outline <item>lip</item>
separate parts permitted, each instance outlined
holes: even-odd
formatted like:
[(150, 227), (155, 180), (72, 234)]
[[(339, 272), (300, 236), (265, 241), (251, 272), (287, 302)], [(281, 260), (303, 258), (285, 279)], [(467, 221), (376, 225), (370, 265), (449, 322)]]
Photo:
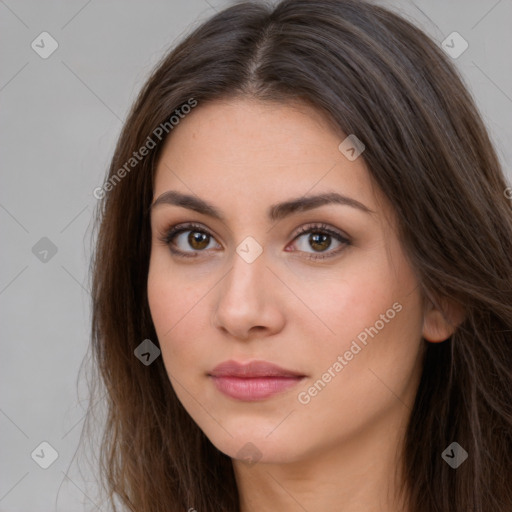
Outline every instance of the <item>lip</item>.
[(230, 359), (218, 365), (208, 374), (214, 377), (230, 377), (247, 378), (270, 377), (304, 377), (305, 375), (297, 371), (285, 369), (267, 361), (252, 361), (248, 363), (239, 363)]
[(212, 380), (218, 390), (224, 394), (232, 398), (244, 401), (250, 401), (263, 400), (297, 385), (301, 381), (307, 376), (299, 372), (282, 368), (272, 363), (264, 361), (254, 361), (244, 364), (230, 360), (217, 365), (208, 375)]

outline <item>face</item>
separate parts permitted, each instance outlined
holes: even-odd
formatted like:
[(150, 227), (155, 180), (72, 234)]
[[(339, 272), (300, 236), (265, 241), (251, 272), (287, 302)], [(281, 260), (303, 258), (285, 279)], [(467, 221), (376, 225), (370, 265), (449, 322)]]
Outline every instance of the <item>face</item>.
[(167, 141), (157, 167), (151, 216), (152, 244), (148, 282), (149, 305), (170, 382), (183, 406), (218, 450), (235, 459), (247, 458), (272, 463), (297, 461), (348, 444), (363, 432), (382, 427), (382, 433), (407, 412), (416, 392), (421, 365), (425, 316), (417, 279), (402, 250), (390, 207), (372, 182), (362, 154), (353, 161), (337, 148), (347, 135), (337, 133), (318, 111), (301, 104), (277, 104), (238, 99), (200, 105), (176, 127)]

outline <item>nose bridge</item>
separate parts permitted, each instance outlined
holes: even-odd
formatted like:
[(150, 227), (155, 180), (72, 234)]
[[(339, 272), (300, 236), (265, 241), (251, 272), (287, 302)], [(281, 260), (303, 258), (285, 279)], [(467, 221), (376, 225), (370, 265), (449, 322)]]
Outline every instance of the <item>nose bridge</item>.
[(268, 278), (267, 259), (262, 247), (258, 243), (258, 247), (249, 239), (236, 246), (236, 252), (232, 253), (231, 269), (225, 277), (218, 292), (214, 318), (214, 324), (236, 337), (245, 339), (252, 327), (265, 327), (272, 331), (278, 328), (281, 316), (270, 303), (269, 291), (266, 285)]
[(262, 246), (250, 237), (248, 237), (236, 247), (236, 252), (233, 254), (231, 270), (227, 277), (223, 292), (223, 296), (231, 296), (236, 300), (247, 300), (260, 293), (264, 289), (262, 285), (264, 285), (267, 259)]

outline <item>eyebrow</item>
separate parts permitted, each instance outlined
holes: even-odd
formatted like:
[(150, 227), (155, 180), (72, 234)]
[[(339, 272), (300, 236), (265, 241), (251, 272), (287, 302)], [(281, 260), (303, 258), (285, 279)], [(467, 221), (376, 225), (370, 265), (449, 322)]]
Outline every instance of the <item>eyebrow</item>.
[[(270, 221), (277, 221), (296, 213), (311, 210), (327, 204), (338, 204), (352, 207), (369, 214), (377, 213), (360, 202), (354, 199), (335, 192), (329, 192), (312, 196), (305, 196), (276, 204), (269, 207), (267, 214)], [(169, 190), (160, 195), (152, 204), (150, 208), (152, 210), (156, 207), (163, 204), (180, 206), (214, 218), (219, 220), (225, 223), (225, 218), (221, 211), (211, 204), (196, 196), (182, 193), (177, 191)]]

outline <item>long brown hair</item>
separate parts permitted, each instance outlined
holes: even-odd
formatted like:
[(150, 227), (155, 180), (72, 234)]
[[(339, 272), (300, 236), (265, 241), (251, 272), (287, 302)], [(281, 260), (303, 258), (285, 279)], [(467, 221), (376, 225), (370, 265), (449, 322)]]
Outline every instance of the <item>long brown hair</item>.
[[(489, 512), (512, 510), (512, 230), (511, 205), (504, 194), (507, 185), (498, 159), (473, 100), (448, 57), (421, 30), (387, 9), (359, 0), (285, 0), (274, 6), (255, 1), (240, 3), (221, 11), (198, 27), (162, 60), (143, 88), (124, 125), (99, 202), (97, 244), (92, 267), (92, 352), (99, 379), (91, 394), (91, 402), (105, 394), (107, 414), (100, 455), (101, 478), (110, 499), (135, 512), (183, 511), (193, 508), (200, 512), (237, 512), (239, 504), (231, 459), (214, 447), (182, 407), (171, 386), (161, 357), (146, 367), (133, 354), (145, 338), (159, 345), (149, 311), (146, 291), (151, 237), (148, 208), (152, 200), (154, 171), (164, 142), (179, 126), (169, 121), (176, 111), (186, 112), (183, 106), (236, 96), (250, 96), (266, 102), (299, 99), (315, 106), (346, 134), (356, 134), (366, 147), (363, 156), (373, 178), (395, 209), (402, 246), (418, 275), (422, 291), (435, 302), (448, 299), (463, 309), (465, 318), (448, 341), (427, 346), (421, 380), (403, 446), (404, 491), (410, 512)], [(468, 452), (468, 460), (453, 470), (440, 455), (454, 441)], [(152, 145), (145, 156), (132, 161), (134, 151)]]

